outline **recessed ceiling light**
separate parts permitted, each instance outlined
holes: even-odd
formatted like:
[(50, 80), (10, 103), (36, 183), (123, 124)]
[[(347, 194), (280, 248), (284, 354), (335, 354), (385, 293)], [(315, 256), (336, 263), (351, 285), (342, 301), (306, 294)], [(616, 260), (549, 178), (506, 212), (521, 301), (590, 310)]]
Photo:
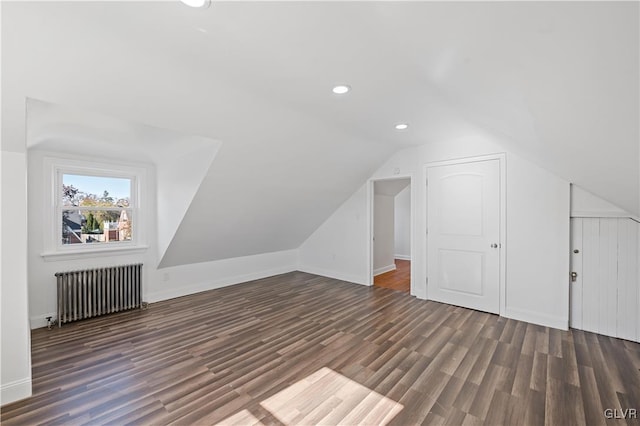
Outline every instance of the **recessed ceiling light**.
[(405, 130), (409, 127), (407, 123), (398, 123), (400, 124), (396, 124), (395, 127), (396, 130)]
[(211, 5), (211, 0), (179, 0), (183, 3), (188, 6), (196, 8), (207, 8)]
[(332, 89), (333, 93), (338, 94), (345, 94), (351, 90), (350, 86), (346, 85), (337, 85)]

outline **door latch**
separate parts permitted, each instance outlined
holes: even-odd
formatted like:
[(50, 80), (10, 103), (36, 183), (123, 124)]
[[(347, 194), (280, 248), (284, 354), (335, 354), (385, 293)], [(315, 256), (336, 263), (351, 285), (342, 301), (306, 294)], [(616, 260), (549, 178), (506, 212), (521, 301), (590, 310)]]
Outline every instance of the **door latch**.
[(571, 281), (573, 282), (577, 281), (577, 276), (578, 276), (577, 272), (572, 272), (571, 275)]

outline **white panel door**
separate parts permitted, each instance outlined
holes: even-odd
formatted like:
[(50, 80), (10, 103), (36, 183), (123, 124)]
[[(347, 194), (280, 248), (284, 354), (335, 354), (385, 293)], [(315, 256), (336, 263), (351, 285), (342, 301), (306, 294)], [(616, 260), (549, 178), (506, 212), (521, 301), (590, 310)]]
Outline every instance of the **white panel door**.
[(489, 160), (428, 167), (427, 208), (428, 250), (428, 291), (429, 299), (488, 312), (499, 313), (500, 299), (500, 161), (496, 159)]

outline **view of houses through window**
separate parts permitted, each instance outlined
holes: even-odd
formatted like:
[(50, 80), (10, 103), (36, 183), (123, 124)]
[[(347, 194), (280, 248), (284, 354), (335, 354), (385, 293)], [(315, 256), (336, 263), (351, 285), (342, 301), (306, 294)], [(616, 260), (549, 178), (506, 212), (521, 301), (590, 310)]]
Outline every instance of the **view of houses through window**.
[(61, 200), (60, 204), (62, 224), (62, 245), (97, 243), (103, 243), (132, 240), (132, 212), (133, 206), (131, 201), (132, 179), (126, 178), (98, 176), (89, 176), (73, 174), (62, 174)]

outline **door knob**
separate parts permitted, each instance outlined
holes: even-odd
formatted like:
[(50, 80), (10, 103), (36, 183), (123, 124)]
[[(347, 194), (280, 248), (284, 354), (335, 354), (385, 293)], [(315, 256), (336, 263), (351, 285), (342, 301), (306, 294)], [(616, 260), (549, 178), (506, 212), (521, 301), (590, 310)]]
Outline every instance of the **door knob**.
[(498, 244), (496, 243), (492, 243), (491, 246), (491, 248), (498, 248)]

